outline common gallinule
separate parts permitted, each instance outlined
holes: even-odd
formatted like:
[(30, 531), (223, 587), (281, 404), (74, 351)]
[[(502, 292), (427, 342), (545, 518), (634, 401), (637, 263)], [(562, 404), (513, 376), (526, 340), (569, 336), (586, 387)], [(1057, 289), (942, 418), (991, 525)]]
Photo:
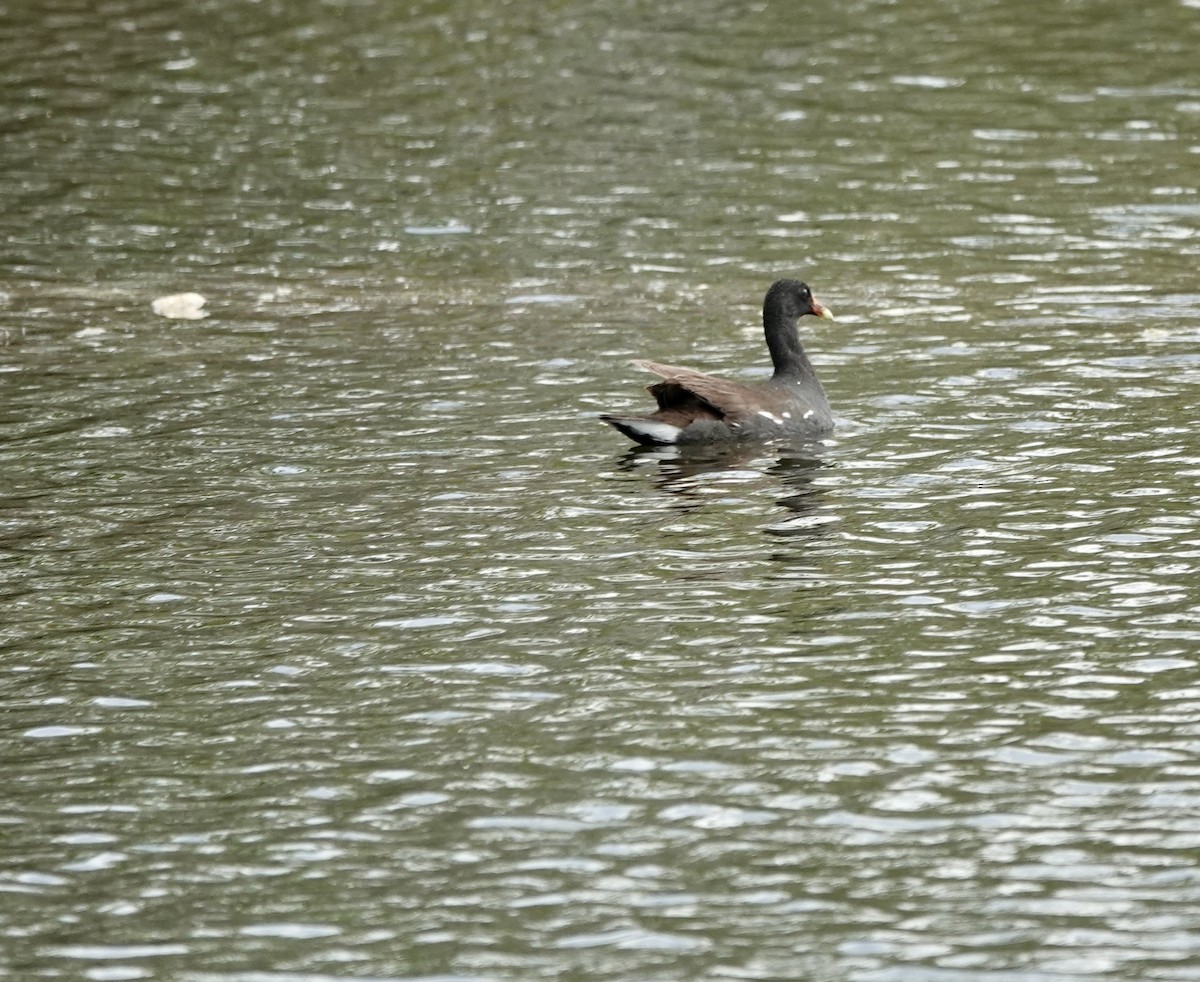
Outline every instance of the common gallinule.
[(832, 412), (823, 388), (801, 345), (797, 330), (797, 320), (807, 313), (832, 320), (832, 312), (816, 300), (807, 284), (791, 279), (779, 279), (766, 292), (763, 307), (764, 334), (774, 367), (773, 377), (760, 384), (745, 385), (692, 370), (639, 359), (632, 363), (657, 375), (663, 380), (646, 387), (657, 398), (658, 410), (645, 416), (604, 414), (600, 418), (639, 443), (647, 445), (693, 444), (736, 440), (813, 439), (833, 430)]

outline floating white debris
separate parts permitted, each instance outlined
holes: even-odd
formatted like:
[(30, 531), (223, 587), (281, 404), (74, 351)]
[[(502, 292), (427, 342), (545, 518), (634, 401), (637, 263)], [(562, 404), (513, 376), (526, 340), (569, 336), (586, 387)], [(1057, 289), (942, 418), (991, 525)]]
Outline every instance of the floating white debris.
[(473, 228), (455, 220), (451, 220), (445, 225), (411, 225), (404, 228), (405, 233), (413, 235), (443, 235), (466, 234), (473, 232)]
[(133, 432), (130, 428), (118, 425), (102, 425), (79, 431), (78, 436), (82, 438), (93, 439), (102, 439), (128, 436)]
[(205, 317), (206, 313), (202, 309), (206, 303), (206, 298), (196, 293), (190, 292), (186, 292), (157, 298), (152, 303), (152, 308), (155, 313), (164, 317), (176, 319), (199, 319)]

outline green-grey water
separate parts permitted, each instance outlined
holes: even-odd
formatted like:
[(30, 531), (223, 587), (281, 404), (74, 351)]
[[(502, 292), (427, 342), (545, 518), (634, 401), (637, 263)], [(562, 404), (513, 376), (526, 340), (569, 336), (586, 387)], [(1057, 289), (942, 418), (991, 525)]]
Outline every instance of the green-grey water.
[[(1050, 982), (1200, 979), (1200, 452), (1196, 444), (1200, 371), (1200, 6), (1193, 0), (1158, 3), (762, 2), (253, 3), (53, 2), (0, 6), (0, 195), (5, 231), (0, 266), (0, 978), (211, 982), (588, 979)], [(810, 448), (748, 446), (713, 454), (636, 453), (595, 415), (649, 405), (631, 358), (646, 357), (750, 379), (766, 370), (757, 309), (771, 279), (801, 275), (840, 319), (802, 327), (840, 422), (834, 439)], [(209, 298), (203, 320), (164, 319), (151, 301), (184, 290)]]

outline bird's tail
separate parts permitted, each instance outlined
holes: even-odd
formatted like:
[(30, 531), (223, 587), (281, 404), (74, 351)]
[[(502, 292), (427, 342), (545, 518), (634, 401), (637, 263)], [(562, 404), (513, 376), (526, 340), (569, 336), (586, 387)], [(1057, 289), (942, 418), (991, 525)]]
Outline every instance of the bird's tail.
[(649, 446), (673, 445), (677, 442), (681, 431), (679, 427), (647, 417), (610, 415), (606, 414), (599, 417), (636, 442)]

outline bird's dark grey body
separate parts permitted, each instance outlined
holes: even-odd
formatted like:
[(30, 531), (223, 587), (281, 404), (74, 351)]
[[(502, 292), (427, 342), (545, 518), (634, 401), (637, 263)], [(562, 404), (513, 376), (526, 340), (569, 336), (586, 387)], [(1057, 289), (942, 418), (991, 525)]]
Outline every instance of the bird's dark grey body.
[(787, 279), (776, 281), (767, 292), (763, 309), (764, 333), (775, 370), (770, 380), (759, 384), (746, 385), (688, 369), (638, 359), (634, 364), (662, 378), (647, 389), (656, 399), (659, 409), (645, 416), (607, 414), (600, 417), (637, 442), (648, 445), (695, 444), (740, 440), (815, 439), (833, 430), (832, 409), (799, 340), (796, 323), (805, 313), (830, 318), (830, 312), (816, 301), (806, 283)]

